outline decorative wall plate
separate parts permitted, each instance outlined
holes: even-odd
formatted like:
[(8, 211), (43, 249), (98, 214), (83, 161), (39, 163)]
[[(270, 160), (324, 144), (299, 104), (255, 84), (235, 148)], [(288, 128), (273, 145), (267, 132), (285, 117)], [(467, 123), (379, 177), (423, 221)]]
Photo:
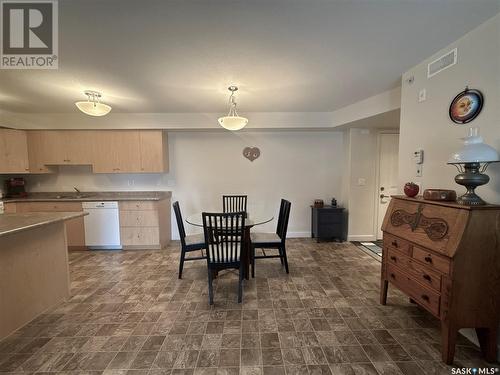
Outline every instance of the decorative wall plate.
[(469, 89), (466, 86), (465, 90), (460, 93), (455, 97), (450, 105), (449, 109), (449, 113), (450, 119), (454, 122), (458, 124), (464, 124), (470, 122), (476, 118), (479, 114), (483, 106), (483, 97), (482, 93), (478, 90), (473, 89)]
[(258, 147), (245, 147), (243, 150), (243, 156), (252, 162), (260, 156), (260, 151)]

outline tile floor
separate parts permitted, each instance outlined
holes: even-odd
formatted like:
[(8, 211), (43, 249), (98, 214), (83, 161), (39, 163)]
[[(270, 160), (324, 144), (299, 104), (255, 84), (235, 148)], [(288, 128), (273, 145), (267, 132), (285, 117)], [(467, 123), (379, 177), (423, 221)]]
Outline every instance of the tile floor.
[[(22, 373), (135, 374), (251, 375), (356, 374), (451, 374), (450, 368), (440, 362), (438, 322), (398, 292), (390, 290), (389, 305), (384, 307), (378, 304), (380, 263), (350, 243), (317, 243), (307, 239), (295, 239), (288, 242), (291, 274), (287, 276), (276, 259), (258, 261), (255, 279), (245, 282), (243, 304), (236, 304), (237, 276), (232, 272), (222, 273), (216, 283), (214, 308), (208, 306), (205, 263), (201, 262), (186, 262), (183, 280), (177, 280), (178, 248), (175, 244), (163, 251), (95, 252), (78, 252), (70, 254), (72, 298), (34, 321), (0, 343), (0, 372)], [(462, 338), (456, 352), (455, 365), (460, 366), (486, 366), (474, 345)]]

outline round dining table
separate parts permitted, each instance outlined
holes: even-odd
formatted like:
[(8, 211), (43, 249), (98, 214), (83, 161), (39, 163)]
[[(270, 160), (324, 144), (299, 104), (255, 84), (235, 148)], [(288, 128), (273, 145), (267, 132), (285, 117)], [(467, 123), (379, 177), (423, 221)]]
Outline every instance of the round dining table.
[[(249, 280), (249, 273), (251, 246), (250, 233), (250, 229), (255, 226), (261, 225), (272, 221), (274, 218), (272, 211), (263, 207), (251, 208), (247, 209), (247, 215), (245, 221), (245, 233), (243, 241), (244, 242), (242, 252), (240, 256), (243, 265), (244, 275), (245, 279)], [(202, 211), (187, 216), (185, 220), (188, 224), (199, 227), (203, 227)], [(214, 210), (207, 210), (206, 212), (217, 212)]]

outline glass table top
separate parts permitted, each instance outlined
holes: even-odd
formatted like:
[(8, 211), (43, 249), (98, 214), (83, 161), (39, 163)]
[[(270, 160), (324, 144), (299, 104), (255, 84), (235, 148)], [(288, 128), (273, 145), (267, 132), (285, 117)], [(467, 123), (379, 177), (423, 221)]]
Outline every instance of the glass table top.
[[(261, 208), (249, 208), (247, 213), (247, 217), (245, 221), (245, 227), (254, 226), (264, 224), (269, 222), (273, 220), (274, 218), (272, 210), (263, 207)], [(185, 220), (189, 224), (200, 227), (203, 227), (202, 212), (198, 212), (188, 216)], [(216, 212), (218, 211), (211, 210), (205, 212)]]

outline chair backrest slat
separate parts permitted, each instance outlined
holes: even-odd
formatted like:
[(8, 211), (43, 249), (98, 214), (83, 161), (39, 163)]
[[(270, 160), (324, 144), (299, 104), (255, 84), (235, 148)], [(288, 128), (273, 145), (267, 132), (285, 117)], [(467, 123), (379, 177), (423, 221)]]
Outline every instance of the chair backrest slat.
[(247, 195), (223, 195), (223, 211), (224, 213), (235, 212), (247, 212)]
[(179, 203), (178, 201), (177, 201), (173, 203), (173, 207), (175, 215), (179, 233), (180, 238), (182, 246), (185, 246), (185, 239), (186, 235)]
[(245, 212), (236, 212), (234, 213), (202, 213), (205, 239), (207, 251), (207, 261), (209, 265), (215, 263), (223, 264), (224, 263), (235, 263), (240, 261), (240, 254), (243, 246), (245, 223)]
[(291, 204), (292, 203), (287, 200), (283, 199), (281, 201), (280, 210), (279, 214), (277, 227), (276, 232), (281, 239), (282, 243), (284, 243), (286, 238), (290, 212), (291, 210)]

